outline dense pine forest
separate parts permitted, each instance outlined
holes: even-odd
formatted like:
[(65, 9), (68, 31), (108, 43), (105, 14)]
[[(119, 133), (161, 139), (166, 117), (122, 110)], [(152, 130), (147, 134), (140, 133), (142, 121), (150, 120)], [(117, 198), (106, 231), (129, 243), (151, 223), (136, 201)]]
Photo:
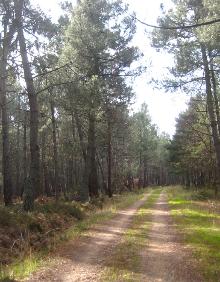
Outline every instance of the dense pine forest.
[(23, 199), (25, 211), (34, 210), (34, 200), (40, 196), (80, 200), (85, 201), (105, 193), (111, 197), (113, 193), (126, 189), (132, 189), (134, 179), (138, 178), (140, 187), (150, 184), (164, 184), (168, 181), (165, 163), (166, 159), (166, 146), (170, 139), (164, 135), (159, 136), (156, 126), (152, 123), (146, 105), (142, 106), (139, 112), (130, 115), (129, 109), (134, 100), (134, 93), (131, 86), (132, 80), (143, 71), (141, 66), (133, 67), (133, 63), (141, 57), (141, 53), (136, 46), (132, 46), (132, 40), (135, 33), (135, 20), (128, 13), (127, 7), (119, 1), (114, 2), (102, 1), (80, 2), (73, 8), (71, 4), (63, 4), (64, 13), (57, 24), (52, 23), (43, 12), (33, 8), (32, 3), (5, 1), (1, 5), (3, 26), (2, 35), (2, 74), (1, 80), (2, 110), (2, 181), (4, 204), (9, 205), (18, 197)]
[[(79, 236), (95, 224), (109, 220), (121, 209), (126, 209), (136, 201), (136, 211), (141, 207), (143, 195), (145, 200), (142, 213), (138, 212), (129, 228), (130, 235), (125, 235), (125, 243), (118, 252), (129, 250), (134, 253), (138, 251), (133, 246), (138, 240), (132, 232), (144, 222), (144, 216), (161, 201), (169, 201), (170, 210), (179, 201), (183, 203), (199, 200), (213, 201), (219, 219), (220, 159), (220, 71), (220, 0), (174, 0), (168, 10), (162, 2), (156, 26), (144, 21), (131, 11), (124, 0), (81, 0), (61, 3), (61, 13), (58, 21), (54, 22), (33, 0), (0, 0), (0, 105), (1, 109), (0, 176), (0, 268), (2, 281), (15, 281), (29, 275), (42, 265), (42, 260), (59, 245)], [(176, 119), (176, 132), (172, 137), (159, 129), (150, 116), (147, 100), (135, 112), (132, 108), (136, 100), (133, 85), (136, 78), (150, 69), (150, 65), (143, 63), (143, 54), (134, 41), (138, 23), (147, 28), (143, 36), (149, 37), (152, 47), (172, 57), (172, 65), (167, 66), (167, 76), (157, 80), (152, 78), (151, 85), (177, 96), (179, 91), (189, 96), (188, 108)], [(56, 281), (158, 281), (154, 278), (121, 276), (115, 272), (113, 260), (107, 263), (111, 270), (107, 270), (100, 280), (95, 276), (94, 280), (80, 280), (76, 270), (75, 278), (60, 278)], [(117, 268), (129, 254), (117, 253)], [(39, 276), (32, 281), (55, 281), (47, 275), (43, 278)], [(187, 277), (184, 281), (204, 281), (196, 276), (191, 280)], [(218, 233), (215, 246), (219, 248), (220, 238)], [(199, 201), (193, 207), (205, 208)], [(132, 270), (137, 263), (130, 261)], [(159, 281), (177, 281), (164, 278)], [(193, 277), (194, 270), (188, 272)], [(215, 274), (220, 272), (216, 267)], [(155, 236), (149, 235), (150, 240)], [(127, 220), (118, 218), (123, 222)]]

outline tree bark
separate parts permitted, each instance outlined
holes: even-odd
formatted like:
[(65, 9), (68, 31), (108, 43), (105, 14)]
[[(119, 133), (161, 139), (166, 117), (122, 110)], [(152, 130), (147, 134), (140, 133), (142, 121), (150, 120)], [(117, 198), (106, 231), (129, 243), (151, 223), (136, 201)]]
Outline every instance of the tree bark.
[[(20, 179), (21, 174), (20, 157), (20, 108), (17, 110), (19, 111), (18, 118), (17, 126), (16, 143), (16, 147), (17, 145), (16, 152), (16, 195), (19, 196), (20, 196), (21, 192), (21, 183)], [(19, 100), (19, 104), (20, 106), (20, 102)], [(20, 98), (19, 99), (20, 101)]]
[(102, 164), (98, 155), (98, 153), (96, 153), (96, 157), (98, 166), (101, 174), (102, 180), (102, 185), (103, 183), (102, 188), (102, 192), (106, 194), (108, 194), (107, 186), (106, 184), (104, 172), (102, 165)]
[(146, 188), (148, 186), (147, 179), (147, 162), (148, 161), (144, 160), (144, 173), (143, 184), (143, 188)]
[(18, 39), (22, 61), (23, 68), (26, 85), (28, 95), (30, 110), (30, 151), (31, 155), (30, 172), (30, 182), (27, 186), (29, 187), (27, 191), (25, 191), (24, 206), (25, 210), (29, 210), (33, 209), (35, 197), (39, 194), (40, 188), (40, 159), (38, 139), (39, 115), (37, 96), (35, 91), (34, 84), (27, 52), (26, 40), (25, 39), (23, 27), (23, 18), (22, 16), (24, 4), (24, 0), (20, 0), (14, 1), (15, 5), (16, 20), (18, 26), (17, 30), (18, 34)]
[(96, 156), (95, 131), (95, 114), (91, 111), (90, 115), (89, 116), (89, 124), (88, 141), (87, 158), (88, 166), (89, 180), (88, 185), (89, 183), (89, 193), (90, 197), (98, 197), (98, 192), (99, 188), (97, 170), (96, 160)]
[(9, 136), (9, 120), (7, 106), (6, 84), (7, 80), (7, 62), (10, 49), (11, 40), (12, 40), (15, 29), (13, 24), (9, 27), (9, 31), (7, 33), (9, 22), (9, 18), (7, 15), (7, 11), (5, 11), (6, 15), (5, 14), (4, 24), (3, 29), (4, 27), (4, 37), (2, 41), (2, 58), (0, 66), (0, 101), (1, 105), (2, 123), (2, 142), (3, 150), (2, 154), (3, 176), (3, 186), (4, 202), (6, 206), (12, 204), (12, 200), (13, 192), (12, 186), (11, 163), (10, 145)]
[(83, 133), (81, 124), (79, 118), (78, 112), (76, 108), (74, 106), (73, 112), (75, 120), (78, 133), (79, 137), (80, 144), (81, 148), (84, 161), (86, 162), (86, 150), (83, 139)]
[(217, 174), (218, 184), (219, 186), (220, 178), (220, 139), (218, 133), (218, 129), (216, 116), (214, 107), (214, 103), (211, 84), (210, 70), (207, 55), (205, 46), (201, 45), (201, 49), (203, 61), (204, 68), (205, 74), (206, 91), (207, 99), (207, 106), (210, 123), (212, 131), (212, 135), (215, 151), (217, 162), (218, 171)]
[(108, 120), (108, 130), (107, 128), (108, 132), (107, 134), (108, 136), (108, 186), (107, 184), (108, 191), (108, 195), (111, 199), (112, 195), (112, 129), (111, 122), (112, 121)]
[(138, 187), (139, 189), (142, 188), (143, 184), (142, 171), (142, 154), (140, 150), (139, 155), (139, 163), (138, 176), (139, 180), (138, 181)]
[(219, 101), (217, 93), (217, 89), (215, 73), (214, 72), (213, 65), (211, 62), (211, 75), (212, 87), (214, 99), (215, 105), (215, 110), (217, 119), (218, 131), (219, 137), (220, 135), (220, 116)]
[(84, 165), (83, 176), (82, 183), (80, 191), (80, 198), (81, 202), (87, 202), (89, 199), (89, 165), (87, 159), (87, 157), (85, 163), (84, 161)]
[(54, 167), (54, 188), (56, 200), (58, 200), (59, 196), (58, 187), (59, 178), (58, 173), (58, 155), (57, 144), (56, 127), (55, 109), (54, 105), (54, 101), (52, 100), (50, 101), (51, 113), (52, 127), (53, 145), (53, 149)]
[(25, 179), (27, 178), (27, 113), (28, 115), (27, 111), (24, 111), (24, 115), (23, 128), (23, 177), (22, 181), (23, 185), (22, 184), (21, 196), (20, 194), (21, 198), (23, 196), (24, 188)]

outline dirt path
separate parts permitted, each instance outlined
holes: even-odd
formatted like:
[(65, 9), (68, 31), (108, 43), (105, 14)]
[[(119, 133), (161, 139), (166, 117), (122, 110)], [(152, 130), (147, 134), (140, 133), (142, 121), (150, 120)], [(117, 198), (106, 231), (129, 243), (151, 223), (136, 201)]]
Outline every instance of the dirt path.
[(170, 215), (165, 194), (162, 193), (157, 203), (152, 211), (152, 227), (149, 236), (148, 247), (146, 247), (142, 253), (141, 281), (152, 282), (162, 281), (165, 282), (200, 282), (204, 281), (195, 266), (198, 263), (192, 259), (189, 248), (188, 248), (181, 243), (180, 236), (177, 232)]
[(121, 211), (111, 220), (104, 224), (98, 225), (92, 229), (90, 233), (75, 241), (69, 243), (60, 250), (57, 251), (56, 258), (57, 264), (50, 269), (46, 268), (40, 272), (35, 274), (26, 281), (32, 282), (39, 281), (57, 281), (61, 282), (86, 281), (98, 281), (101, 275), (102, 267), (114, 248), (120, 241), (124, 232), (125, 232), (131, 222), (134, 215), (138, 208), (141, 207), (146, 200), (148, 195), (146, 194), (143, 199), (140, 200), (127, 209)]

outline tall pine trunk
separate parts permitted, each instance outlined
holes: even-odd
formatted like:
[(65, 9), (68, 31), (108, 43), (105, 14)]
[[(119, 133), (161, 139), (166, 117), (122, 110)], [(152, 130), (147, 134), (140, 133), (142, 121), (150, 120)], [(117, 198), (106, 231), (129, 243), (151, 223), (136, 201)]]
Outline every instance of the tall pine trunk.
[(210, 121), (210, 126), (211, 124), (213, 143), (214, 145), (217, 162), (217, 179), (218, 183), (218, 187), (220, 183), (220, 137), (218, 133), (218, 126), (216, 114), (214, 106), (214, 99), (212, 91), (211, 80), (209, 64), (208, 60), (207, 53), (205, 46), (202, 45), (201, 48), (202, 55), (204, 68), (205, 74), (206, 91), (207, 101), (207, 108)]
[(51, 111), (52, 128), (53, 144), (53, 149), (54, 167), (54, 188), (56, 200), (58, 200), (59, 196), (58, 188), (59, 186), (58, 166), (58, 155), (57, 144), (56, 123), (55, 112), (54, 101), (52, 100), (50, 101)]
[(23, 175), (22, 180), (23, 184), (21, 188), (21, 192), (20, 196), (23, 197), (24, 189), (24, 184), (27, 177), (27, 117), (28, 113), (25, 109), (24, 113), (23, 128)]
[(218, 100), (217, 90), (216, 79), (214, 71), (213, 63), (211, 63), (211, 67), (210, 68), (211, 72), (211, 76), (212, 88), (213, 94), (215, 105), (215, 109), (217, 121), (218, 131), (220, 137), (220, 116), (219, 99)]
[(108, 120), (108, 187), (107, 185), (108, 191), (108, 195), (111, 199), (112, 195), (112, 129), (111, 122), (112, 121)]
[(148, 186), (147, 179), (147, 162), (145, 158), (144, 161), (144, 169), (143, 184), (143, 188), (147, 187)]
[(2, 154), (3, 176), (3, 186), (4, 202), (6, 206), (10, 205), (12, 202), (13, 191), (12, 186), (11, 163), (10, 147), (9, 134), (9, 120), (7, 106), (7, 92), (6, 88), (7, 76), (7, 65), (8, 57), (10, 49), (11, 42), (14, 32), (14, 25), (12, 24), (7, 33), (9, 22), (9, 18), (6, 14), (10, 12), (5, 10), (6, 16), (5, 14), (4, 24), (3, 29), (4, 27), (4, 37), (2, 41), (2, 50), (1, 55), (2, 57), (0, 67), (0, 101), (1, 105), (2, 123), (2, 150), (3, 150)]
[[(21, 192), (21, 180), (20, 182), (21, 174), (20, 157), (20, 113), (19, 111), (18, 120), (19, 118), (17, 125), (16, 142), (17, 147), (16, 150), (16, 195), (19, 196), (20, 196)], [(20, 112), (20, 109), (19, 110)]]
[(83, 132), (81, 123), (79, 117), (78, 112), (76, 107), (73, 107), (73, 113), (77, 129), (79, 138), (80, 144), (81, 149), (84, 161), (86, 162), (86, 149), (84, 143), (83, 136)]
[(0, 70), (1, 78), (1, 83), (0, 87), (1, 89), (0, 93), (1, 97), (1, 101), (2, 121), (2, 139), (3, 153), (2, 157), (3, 171), (3, 184), (4, 198), (4, 202), (6, 206), (10, 205), (12, 202), (12, 195), (13, 195), (11, 170), (11, 157), (10, 152), (9, 131), (9, 123), (7, 107), (6, 91), (6, 87), (4, 79), (6, 76), (6, 67), (5, 63), (2, 63), (1, 72)]
[(29, 184), (25, 188), (24, 209), (27, 211), (32, 210), (34, 205), (34, 201), (35, 197), (39, 194), (40, 188), (40, 159), (38, 139), (39, 115), (37, 96), (34, 86), (33, 78), (29, 61), (28, 56), (28, 52), (24, 35), (23, 20), (22, 14), (23, 12), (24, 0), (18, 0), (13, 2), (15, 2), (16, 14), (16, 18), (18, 26), (17, 30), (18, 34), (18, 39), (22, 61), (23, 68), (26, 85), (28, 95), (30, 110), (30, 151), (31, 155), (30, 170), (30, 181), (26, 182)]
[(90, 197), (98, 197), (98, 192), (99, 188), (98, 179), (97, 169), (96, 158), (96, 146), (95, 127), (95, 115), (92, 110), (89, 116), (89, 123), (88, 140), (87, 159), (88, 164), (89, 182), (88, 181), (89, 189), (89, 193)]

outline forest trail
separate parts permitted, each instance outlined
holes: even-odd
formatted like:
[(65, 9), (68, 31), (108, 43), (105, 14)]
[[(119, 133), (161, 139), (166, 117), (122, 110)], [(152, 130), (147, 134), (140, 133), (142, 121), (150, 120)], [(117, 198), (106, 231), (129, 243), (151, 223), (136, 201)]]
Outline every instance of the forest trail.
[[(137, 211), (144, 203), (149, 195), (145, 194), (144, 198), (138, 201), (127, 209), (119, 211), (115, 217), (104, 224), (96, 225), (89, 233), (75, 241), (67, 243), (66, 246), (57, 251), (57, 262), (55, 266), (49, 269), (45, 269), (35, 274), (26, 281), (32, 282), (41, 281), (57, 281), (61, 282), (80, 281), (102, 281), (102, 275), (104, 266), (116, 247), (121, 241), (125, 232), (131, 223)], [(141, 263), (138, 276), (139, 278), (137, 282), (155, 282), (159, 281), (168, 282), (202, 282), (203, 280), (196, 268), (197, 263), (191, 256), (189, 249), (181, 243), (180, 236), (177, 231), (169, 212), (166, 196), (163, 191), (158, 200), (154, 205), (151, 211), (152, 212), (150, 221), (152, 222), (149, 232), (145, 237), (148, 238), (146, 246), (141, 252)], [(122, 282), (121, 280), (116, 282)]]
[(157, 282), (161, 281), (166, 282), (200, 282), (204, 281), (196, 267), (197, 263), (192, 257), (190, 253), (190, 249), (181, 242), (181, 237), (178, 233), (170, 214), (166, 196), (165, 193), (162, 193), (152, 211), (152, 226), (148, 236), (148, 246), (143, 250), (141, 255), (142, 257), (141, 274), (142, 276), (141, 281), (152, 282)]
[(124, 210), (120, 210), (114, 218), (103, 224), (97, 225), (91, 229), (89, 233), (76, 240), (68, 243), (57, 251), (56, 259), (57, 263), (50, 269), (46, 268), (39, 272), (38, 272), (25, 281), (31, 282), (44, 281), (70, 282), (77, 281), (97, 281), (100, 279), (104, 264), (106, 260), (110, 255), (112, 251), (120, 241), (124, 233), (129, 226), (136, 212), (144, 203), (147, 200), (148, 194), (145, 194), (143, 198)]

